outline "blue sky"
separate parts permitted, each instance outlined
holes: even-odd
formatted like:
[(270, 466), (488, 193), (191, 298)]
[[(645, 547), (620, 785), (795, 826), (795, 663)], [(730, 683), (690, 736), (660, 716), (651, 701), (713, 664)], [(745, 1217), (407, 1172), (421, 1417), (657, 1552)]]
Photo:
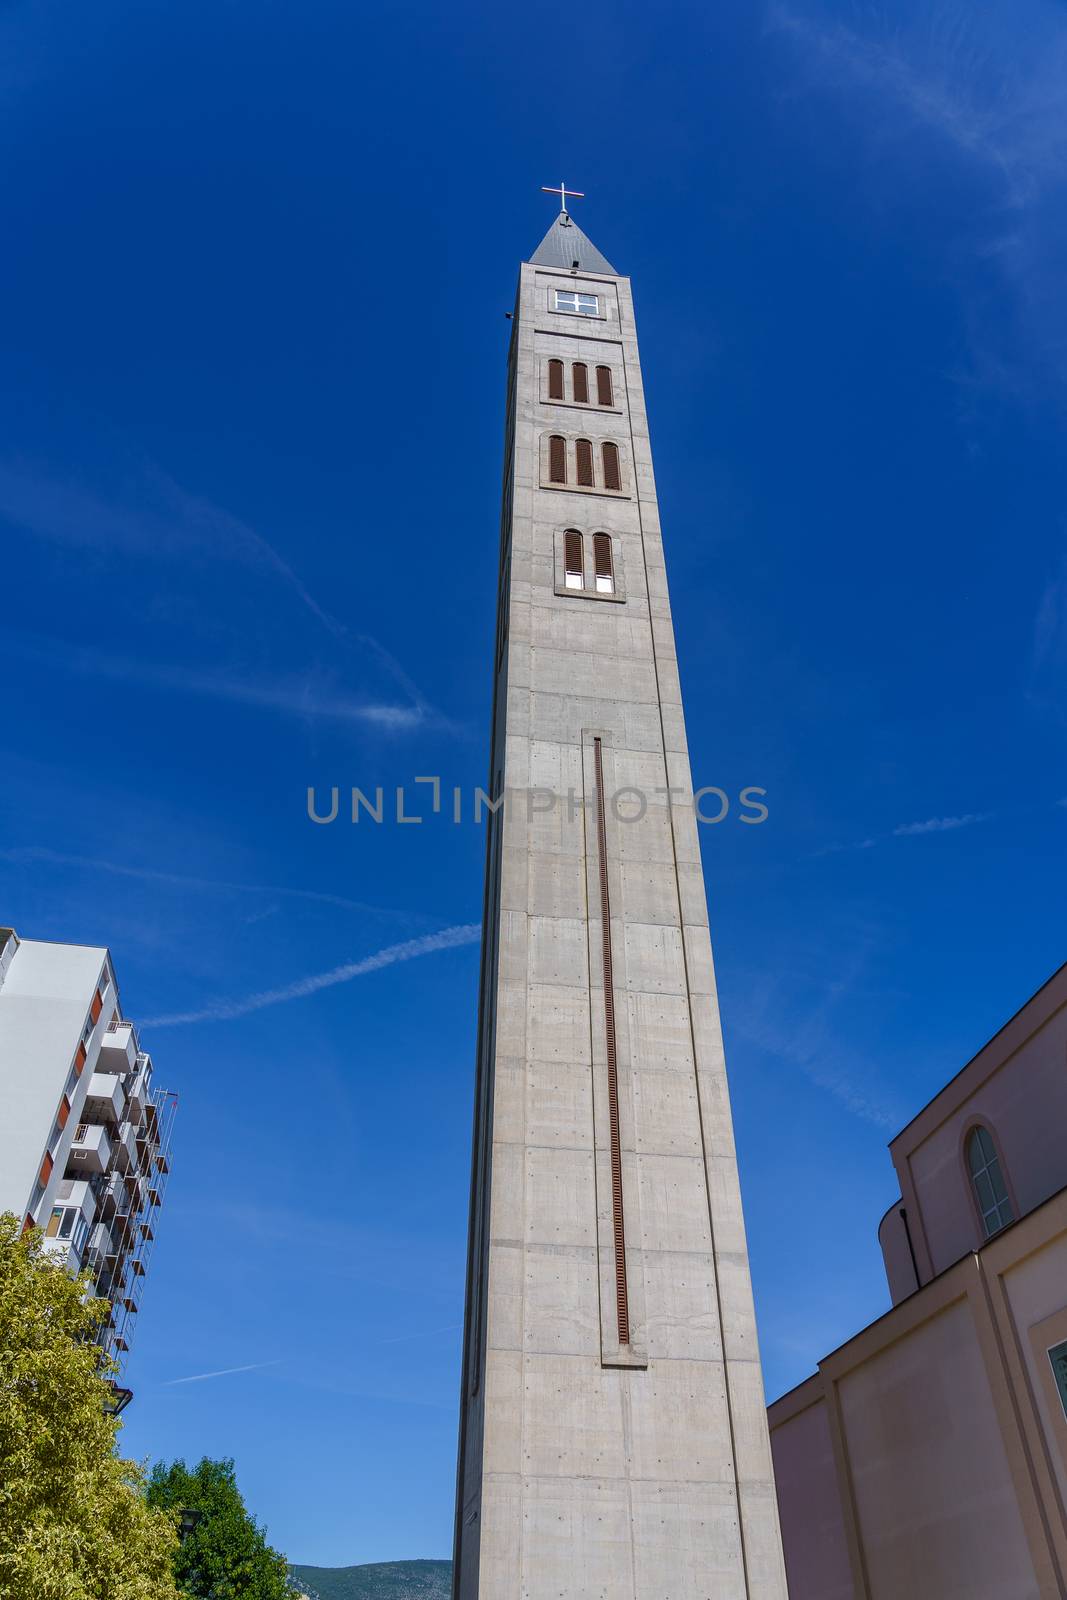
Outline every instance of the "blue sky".
[(233, 1454), (250, 1504), (294, 1560), (331, 1563), (449, 1554), (477, 968), (484, 838), (472, 825), (315, 827), (305, 817), (306, 786), (394, 784), (433, 772), (469, 791), (486, 773), (505, 354), (516, 267), (548, 227), (559, 177), (589, 192), (575, 213), (596, 244), (634, 280), (694, 768), (700, 782), (768, 789), (769, 822), (702, 830), (768, 1391), (773, 1397), (888, 1304), (874, 1228), (895, 1193), (886, 1140), (1061, 962), (1067, 578), (1064, 530), (1067, 15), (1055, 4), (682, 4), (561, 7), (170, 2), (136, 9), (102, 0), (87, 9), (11, 3), (0, 12), (6, 247), (0, 260), (6, 380), (0, 402), (0, 525), (3, 535), (0, 916), (26, 936), (111, 945), (128, 1014), (145, 1019), (159, 1078), (181, 1094), (174, 1172), (135, 1350), (125, 1449), (138, 1455)]

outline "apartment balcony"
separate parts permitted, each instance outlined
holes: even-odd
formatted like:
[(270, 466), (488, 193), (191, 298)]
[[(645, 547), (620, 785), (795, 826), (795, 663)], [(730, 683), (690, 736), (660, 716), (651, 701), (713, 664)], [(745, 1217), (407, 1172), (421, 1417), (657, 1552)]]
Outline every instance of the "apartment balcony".
[(122, 1120), (126, 1099), (124, 1087), (119, 1077), (112, 1073), (96, 1070), (89, 1081), (83, 1112), (84, 1119), (89, 1122), (100, 1121), (116, 1125)]
[(112, 1225), (113, 1231), (119, 1222), (132, 1226), (143, 1203), (143, 1195), (136, 1180), (132, 1184), (122, 1175), (112, 1170), (105, 1180), (99, 1196), (101, 1218)]
[(112, 1145), (107, 1129), (103, 1124), (82, 1122), (77, 1127), (68, 1155), (66, 1172), (68, 1177), (79, 1178), (89, 1174), (100, 1175), (106, 1171), (111, 1157)]
[(123, 1121), (118, 1128), (114, 1140), (114, 1166), (117, 1171), (125, 1175), (138, 1167), (138, 1151), (135, 1128), (127, 1121)]
[(80, 1254), (76, 1251), (72, 1238), (46, 1237), (42, 1242), (43, 1253), (49, 1257), (76, 1271), (80, 1269)]
[(126, 1084), (128, 1099), (127, 1115), (134, 1124), (141, 1128), (145, 1121), (151, 1075), (151, 1065), (148, 1057), (139, 1057), (136, 1073)]
[(57, 1188), (55, 1206), (73, 1207), (78, 1209), (91, 1225), (96, 1218), (98, 1211), (97, 1185), (87, 1179), (64, 1179)]
[(109, 1023), (102, 1040), (98, 1061), (98, 1070), (110, 1073), (123, 1073), (135, 1071), (138, 1052), (138, 1043), (135, 1030), (131, 1022)]
[(85, 1262), (99, 1271), (105, 1262), (116, 1253), (110, 1229), (105, 1223), (97, 1222), (90, 1231), (84, 1253)]
[(160, 1156), (158, 1139), (151, 1134), (146, 1128), (137, 1129), (136, 1138), (136, 1144), (138, 1168), (142, 1175), (146, 1176), (150, 1175), (158, 1164)]
[(97, 1200), (88, 1182), (63, 1180), (59, 1186), (55, 1202), (44, 1225), (44, 1248), (47, 1253), (78, 1269), (81, 1267), (84, 1251), (97, 1208)]

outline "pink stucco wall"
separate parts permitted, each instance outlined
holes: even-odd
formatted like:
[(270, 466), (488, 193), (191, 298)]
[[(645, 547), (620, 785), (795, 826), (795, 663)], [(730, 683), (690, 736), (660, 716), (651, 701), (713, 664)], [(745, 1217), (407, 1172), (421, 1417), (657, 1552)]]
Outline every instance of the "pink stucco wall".
[(820, 1399), (772, 1432), (772, 1449), (779, 1501), (790, 1600), (819, 1596), (819, 1600), (854, 1600), (851, 1573), (826, 1404)]
[(1067, 1144), (1062, 1133), (1067, 1124), (1067, 1011), (1061, 1009), (1050, 1019), (928, 1133), (926, 1128), (941, 1101), (952, 1101), (951, 1084), (912, 1127), (921, 1138), (912, 1145), (907, 1129), (893, 1144), (893, 1154), (905, 1188), (905, 1170), (911, 1174), (934, 1276), (983, 1242), (962, 1161), (962, 1144), (965, 1127), (976, 1117), (988, 1123), (1000, 1142), (1009, 1182), (1015, 1193), (1019, 1216), (1028, 1212), (1067, 1184)]
[(873, 1600), (895, 1600), (918, 1595), (956, 1600), (1039, 1600), (1039, 1590), (968, 1302), (960, 1300), (846, 1375), (839, 1387), (843, 1428), (852, 1469), (856, 1508)]

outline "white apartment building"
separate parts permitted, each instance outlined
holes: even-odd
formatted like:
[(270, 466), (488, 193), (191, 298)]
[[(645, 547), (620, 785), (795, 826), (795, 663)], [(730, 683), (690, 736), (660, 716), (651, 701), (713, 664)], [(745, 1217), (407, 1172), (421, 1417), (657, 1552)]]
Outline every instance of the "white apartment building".
[(107, 949), (20, 939), (11, 928), (0, 928), (0, 1211), (11, 1211), (44, 1230), (48, 1247), (75, 1270), (88, 1269), (111, 1309), (100, 1343), (121, 1365), (129, 1348), (170, 1166), (170, 1140), (177, 1097), (152, 1085), (152, 1059), (140, 1049), (134, 1024), (124, 1018)]

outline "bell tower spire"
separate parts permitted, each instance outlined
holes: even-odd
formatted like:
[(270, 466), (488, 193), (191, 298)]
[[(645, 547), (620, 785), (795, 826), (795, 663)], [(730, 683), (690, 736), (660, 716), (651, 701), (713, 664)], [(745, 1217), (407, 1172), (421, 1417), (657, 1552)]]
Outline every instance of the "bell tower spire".
[(521, 273), (510, 350), (490, 770), (494, 808), (488, 840), (455, 1538), (454, 1600), (787, 1600), (693, 794), (631, 288), (571, 219), (560, 184), (561, 211)]

